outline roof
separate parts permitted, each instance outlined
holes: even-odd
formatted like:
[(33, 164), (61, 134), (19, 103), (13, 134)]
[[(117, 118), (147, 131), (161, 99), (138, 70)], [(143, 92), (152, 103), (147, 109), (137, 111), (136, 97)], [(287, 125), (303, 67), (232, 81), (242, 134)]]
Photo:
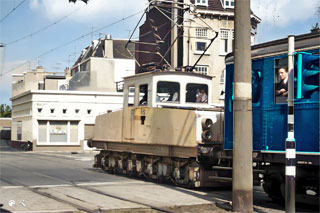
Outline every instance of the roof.
[[(90, 45), (83, 49), (79, 57), (74, 64), (73, 67), (91, 57), (105, 58), (105, 42), (106, 38), (101, 38), (98, 40), (94, 40)], [(112, 39), (113, 45), (113, 58), (116, 59), (134, 59), (128, 52), (126, 48), (125, 47), (128, 41), (129, 40), (119, 39)], [(135, 47), (134, 49), (134, 43), (129, 43), (128, 47), (134, 56)]]
[[(113, 40), (113, 56), (114, 58), (127, 59), (133, 59), (133, 58), (128, 52), (125, 46), (127, 45), (128, 40)], [(128, 49), (134, 54), (135, 49), (134, 47), (134, 43), (129, 43), (128, 45)]]
[[(221, 0), (208, 0), (208, 7), (199, 5), (196, 7), (202, 10), (204, 10), (213, 11), (234, 13), (235, 12), (234, 8), (224, 8), (222, 4)], [(258, 17), (251, 11), (251, 13), (257, 22), (260, 23), (261, 21), (262, 20)], [(192, 4), (195, 4), (195, 0), (190, 0)]]
[(66, 77), (61, 75), (47, 75), (43, 78), (48, 79), (66, 79)]
[[(283, 54), (287, 54), (288, 50), (288, 37), (280, 39), (279, 39), (259, 44), (255, 45), (251, 47), (251, 57), (254, 58), (258, 58), (275, 55)], [(320, 31), (316, 31), (318, 32), (313, 32), (305, 34), (303, 34), (295, 36), (295, 51), (304, 51), (310, 49), (319, 49), (320, 47)], [(230, 53), (226, 56), (226, 63), (233, 63), (234, 59), (234, 52)]]

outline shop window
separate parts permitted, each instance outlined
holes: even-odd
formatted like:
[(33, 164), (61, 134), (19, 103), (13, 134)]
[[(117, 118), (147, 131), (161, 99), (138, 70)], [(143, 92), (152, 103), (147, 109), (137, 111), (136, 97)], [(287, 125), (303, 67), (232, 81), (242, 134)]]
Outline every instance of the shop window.
[(38, 121), (38, 141), (41, 142), (47, 142), (47, 121)]
[(55, 142), (67, 142), (68, 138), (67, 132), (68, 134), (68, 127), (67, 129), (68, 122), (66, 121), (50, 121), (49, 132), (49, 138), (50, 142), (54, 143)]
[(76, 121), (70, 121), (70, 142), (78, 142), (78, 123), (80, 122)]

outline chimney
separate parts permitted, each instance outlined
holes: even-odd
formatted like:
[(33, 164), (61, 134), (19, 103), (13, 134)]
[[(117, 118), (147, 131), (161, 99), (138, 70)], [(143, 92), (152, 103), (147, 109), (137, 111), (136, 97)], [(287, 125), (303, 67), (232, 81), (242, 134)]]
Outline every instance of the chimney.
[(43, 66), (38, 65), (36, 68), (36, 72), (44, 72), (44, 70)]
[(107, 58), (113, 58), (113, 42), (112, 38), (110, 34), (108, 34), (107, 36), (106, 34), (105, 41), (105, 53), (104, 57)]
[(70, 80), (72, 76), (71, 75), (71, 71), (69, 67), (66, 67), (64, 71), (65, 73), (66, 80), (69, 81)]

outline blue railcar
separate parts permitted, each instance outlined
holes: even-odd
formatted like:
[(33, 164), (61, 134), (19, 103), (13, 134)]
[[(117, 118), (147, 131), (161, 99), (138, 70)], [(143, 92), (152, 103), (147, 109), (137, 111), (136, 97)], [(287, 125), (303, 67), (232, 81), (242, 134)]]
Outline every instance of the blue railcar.
[[(279, 80), (277, 74), (278, 68), (287, 67), (288, 57), (287, 53), (288, 47), (287, 38), (278, 40), (258, 45), (252, 47), (252, 110), (253, 144), (255, 166), (259, 169), (265, 191), (274, 199), (283, 199), (284, 195), (285, 165), (285, 141), (287, 137), (287, 101), (285, 96), (277, 96), (275, 91)], [(320, 145), (319, 141), (319, 61), (320, 31), (302, 35), (295, 36), (295, 90), (294, 119), (294, 134), (296, 142), (297, 160), (297, 187), (296, 191), (298, 200), (303, 197), (313, 204), (319, 203), (319, 149)], [(233, 101), (234, 69), (233, 55), (231, 54), (226, 57), (226, 78), (225, 111), (225, 133), (224, 150), (227, 152), (233, 148)], [(308, 77), (312, 80), (307, 81)]]

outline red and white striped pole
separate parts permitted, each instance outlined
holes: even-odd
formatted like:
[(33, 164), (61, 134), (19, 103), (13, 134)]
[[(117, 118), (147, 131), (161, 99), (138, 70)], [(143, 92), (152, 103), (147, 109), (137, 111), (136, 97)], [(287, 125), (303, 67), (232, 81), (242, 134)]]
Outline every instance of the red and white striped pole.
[(286, 152), (285, 183), (285, 208), (286, 212), (295, 212), (295, 189), (296, 183), (295, 179), (296, 173), (296, 145), (294, 135), (294, 62), (294, 56), (293, 58), (294, 50), (294, 36), (290, 35), (288, 38), (288, 69), (289, 73), (288, 84), (288, 135), (285, 144)]

